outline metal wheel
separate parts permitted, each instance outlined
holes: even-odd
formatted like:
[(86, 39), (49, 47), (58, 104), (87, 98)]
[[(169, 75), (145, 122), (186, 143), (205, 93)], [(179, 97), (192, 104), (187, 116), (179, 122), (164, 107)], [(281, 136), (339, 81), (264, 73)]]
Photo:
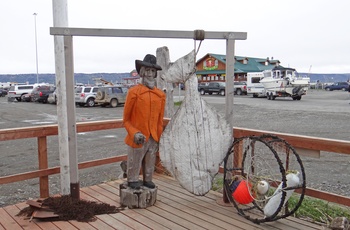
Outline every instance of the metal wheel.
[(201, 95), (204, 95), (205, 93), (204, 89), (201, 89), (200, 92)]
[(94, 98), (89, 98), (86, 103), (87, 106), (90, 107), (94, 107), (95, 105), (95, 103)]
[(221, 96), (225, 96), (225, 90), (221, 90), (220, 93)]
[[(255, 223), (260, 223), (272, 221), (287, 217), (295, 212), (300, 206), (303, 200), (306, 186), (304, 169), (300, 158), (294, 149), (285, 141), (275, 136), (269, 135), (264, 135), (259, 137), (253, 136), (236, 139), (231, 146), (224, 160), (224, 189), (229, 200), (241, 215), (247, 219)], [(235, 153), (243, 149), (242, 159), (235, 159)], [(294, 189), (300, 189), (301, 196), (294, 193)], [(236, 162), (237, 164), (234, 168), (231, 162)]]
[(271, 100), (270, 93), (267, 93), (267, 99), (270, 100)]
[(110, 106), (113, 108), (117, 107), (118, 105), (118, 100), (114, 98), (114, 100), (113, 98), (110, 102)]

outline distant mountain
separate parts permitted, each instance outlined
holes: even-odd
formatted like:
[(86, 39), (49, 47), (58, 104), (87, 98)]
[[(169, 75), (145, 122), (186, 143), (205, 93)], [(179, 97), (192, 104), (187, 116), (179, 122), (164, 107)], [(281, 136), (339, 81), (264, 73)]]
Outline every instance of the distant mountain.
[(306, 76), (310, 77), (310, 79), (312, 83), (317, 82), (318, 79), (320, 83), (321, 82), (324, 83), (339, 82), (343, 82), (350, 81), (350, 73), (346, 74), (317, 74), (309, 73), (311, 74), (305, 73), (299, 73), (299, 75)]
[[(91, 84), (95, 84), (94, 78), (102, 78), (113, 83), (122, 82), (122, 79), (130, 77), (130, 73), (94, 73), (90, 74), (80, 73), (76, 73), (74, 77), (75, 79), (75, 83)], [(299, 75), (306, 76), (310, 77), (312, 83), (319, 81), (325, 83), (344, 81), (350, 81), (350, 73), (344, 74), (317, 74), (299, 73)], [(12, 82), (33, 84), (37, 82), (37, 74), (0, 74), (0, 82)], [(55, 84), (55, 74), (39, 74), (39, 83), (44, 82), (46, 83)]]
[[(95, 82), (94, 78), (103, 78), (103, 79), (114, 83), (118, 82), (122, 82), (122, 79), (125, 78), (130, 77), (130, 73), (97, 73), (89, 74), (81, 73), (77, 73), (74, 75), (75, 83), (92, 84), (96, 83)], [(35, 74), (0, 74), (0, 82), (11, 82), (24, 83), (33, 84), (37, 82), (37, 75)], [(55, 84), (56, 79), (55, 78), (55, 74), (39, 74), (38, 79), (40, 83), (44, 82), (46, 83)]]

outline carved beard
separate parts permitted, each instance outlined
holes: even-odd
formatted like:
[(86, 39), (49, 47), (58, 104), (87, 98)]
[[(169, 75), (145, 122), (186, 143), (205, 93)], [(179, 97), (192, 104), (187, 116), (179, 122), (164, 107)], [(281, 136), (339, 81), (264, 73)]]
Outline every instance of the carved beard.
[(147, 87), (151, 89), (153, 89), (155, 87), (156, 81), (155, 82), (156, 78), (151, 78), (151, 79), (147, 77), (143, 77), (143, 79), (142, 83)]

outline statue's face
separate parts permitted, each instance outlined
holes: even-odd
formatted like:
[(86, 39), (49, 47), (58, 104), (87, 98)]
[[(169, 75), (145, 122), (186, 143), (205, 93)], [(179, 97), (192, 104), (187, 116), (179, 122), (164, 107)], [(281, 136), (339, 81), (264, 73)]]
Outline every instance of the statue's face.
[(156, 84), (156, 80), (157, 70), (155, 68), (147, 67), (141, 67), (140, 71), (140, 75), (142, 78), (142, 83), (147, 87), (151, 89), (153, 89), (154, 88)]

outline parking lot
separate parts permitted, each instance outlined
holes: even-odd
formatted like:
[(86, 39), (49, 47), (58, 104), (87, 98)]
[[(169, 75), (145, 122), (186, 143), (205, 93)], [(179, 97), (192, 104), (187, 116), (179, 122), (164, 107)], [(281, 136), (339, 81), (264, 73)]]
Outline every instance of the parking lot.
[[(250, 96), (234, 96), (234, 126), (248, 128), (310, 136), (344, 140), (350, 141), (350, 133), (349, 128), (350, 114), (349, 93), (341, 91), (328, 92), (323, 90), (312, 90), (299, 101), (294, 101), (290, 98), (278, 98), (272, 101), (265, 98), (254, 98)], [(350, 156), (322, 153), (320, 159), (302, 159), (306, 167), (308, 186), (345, 195), (350, 196), (350, 177), (348, 173), (350, 169)], [(1, 129), (53, 124), (57, 124), (57, 112), (56, 105), (28, 102), (8, 102), (6, 97), (0, 97), (0, 125)], [(110, 130), (77, 134), (78, 150), (78, 158), (79, 162), (118, 155), (125, 154), (126, 147), (124, 143), (125, 129)], [(37, 147), (36, 138), (13, 141), (0, 141), (0, 176), (28, 171), (37, 169)], [(36, 179), (7, 185), (1, 185), (0, 192), (0, 207), (11, 203), (15, 203), (31, 198), (38, 197), (38, 180)], [(80, 171), (80, 186), (83, 187), (115, 179), (122, 174), (118, 163)], [(122, 119), (123, 105), (116, 108), (90, 107), (76, 107), (76, 122), (115, 119)], [(59, 158), (57, 137), (48, 137), (48, 154), (50, 167), (59, 165)], [(225, 115), (225, 97), (218, 95), (206, 95), (201, 97), (217, 109), (218, 113)], [(51, 176), (50, 181), (50, 193), (59, 193), (59, 176)], [(178, 97), (178, 91), (174, 90), (174, 96)], [(184, 95), (184, 91), (180, 91), (180, 98)]]

